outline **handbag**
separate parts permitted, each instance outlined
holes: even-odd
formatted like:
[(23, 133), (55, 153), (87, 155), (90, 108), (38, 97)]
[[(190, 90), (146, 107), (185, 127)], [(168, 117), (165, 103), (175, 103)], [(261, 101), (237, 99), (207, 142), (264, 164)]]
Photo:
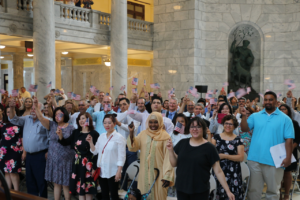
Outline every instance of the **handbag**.
[[(94, 176), (94, 180), (95, 182), (100, 175), (101, 171), (101, 167), (98, 167), (95, 172)], [(104, 154), (104, 150), (108, 143), (111, 139), (113, 136), (114, 135), (112, 135), (107, 142), (102, 151), (101, 157), (100, 159), (100, 163), (101, 163), (103, 152)]]

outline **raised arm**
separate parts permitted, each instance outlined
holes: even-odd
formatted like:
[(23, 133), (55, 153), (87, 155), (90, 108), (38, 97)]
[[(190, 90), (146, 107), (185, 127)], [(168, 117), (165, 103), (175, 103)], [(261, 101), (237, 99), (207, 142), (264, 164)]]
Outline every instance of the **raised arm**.
[(35, 107), (35, 112), (37, 117), (43, 126), (48, 130), (50, 130), (50, 123), (48, 119), (44, 118), (43, 114), (41, 113), (40, 106), (39, 106), (37, 98), (35, 96), (33, 103), (33, 104)]
[(246, 110), (245, 108), (241, 108), (240, 111), (242, 116), (241, 123), (240, 122), (241, 129), (243, 132), (247, 132), (251, 130), (250, 129), (248, 125), (246, 114)]
[(178, 113), (183, 113), (186, 105), (188, 104), (186, 103), (190, 100), (186, 97), (188, 96), (186, 94), (183, 100), (183, 102), (180, 108)]
[(170, 138), (167, 143), (167, 146), (166, 146), (169, 152), (169, 159), (172, 166), (173, 167), (177, 167), (177, 161), (178, 157), (176, 153), (174, 152), (172, 140)]
[(9, 116), (9, 121), (14, 124), (20, 126), (24, 126), (25, 122), (25, 117), (20, 117), (16, 116), (15, 108), (16, 104), (15, 100), (13, 98), (9, 98), (8, 103), (9, 101), (10, 112), (8, 118)]
[(230, 200), (234, 200), (235, 198), (233, 194), (231, 192), (229, 188), (224, 174), (220, 166), (219, 161), (218, 161), (214, 163), (212, 167), (217, 178), (220, 183), (226, 192), (226, 193)]

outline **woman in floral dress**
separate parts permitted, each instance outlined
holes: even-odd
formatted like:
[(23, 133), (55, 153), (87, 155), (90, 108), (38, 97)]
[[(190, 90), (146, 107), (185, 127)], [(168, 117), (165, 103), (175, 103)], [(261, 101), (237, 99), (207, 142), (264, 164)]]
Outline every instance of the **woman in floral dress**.
[[(49, 144), (47, 160), (46, 162), (45, 179), (50, 182), (53, 182), (54, 186), (54, 199), (59, 200), (61, 196), (62, 187), (64, 194), (65, 200), (70, 200), (71, 196), (69, 192), (69, 183), (71, 175), (72, 164), (73, 158), (75, 154), (73, 150), (68, 146), (64, 147), (58, 143), (58, 138), (57, 132), (59, 132), (66, 138), (70, 137), (74, 129), (74, 127), (68, 123), (69, 119), (69, 115), (66, 109), (62, 107), (57, 107), (53, 113), (53, 122), (45, 118), (39, 109), (36, 109), (36, 114), (41, 123), (49, 132)], [(39, 107), (37, 98), (34, 98), (34, 105), (36, 108)]]
[(19, 174), (17, 174), (21, 172), (23, 147), (22, 144), (22, 127), (16, 126), (13, 124), (11, 124), (7, 119), (8, 114), (9, 116), (10, 108), (7, 106), (4, 112), (3, 123), (1, 121), (0, 128), (1, 126), (0, 133), (0, 140), (1, 138), (0, 147), (0, 170), (5, 173), (5, 178), (9, 188), (11, 189), (13, 184), (14, 190), (19, 191), (19, 185), (20, 181)]
[(97, 189), (93, 178), (94, 172), (97, 168), (97, 160), (98, 156), (93, 155), (90, 151), (90, 147), (89, 142), (86, 141), (86, 137), (90, 134), (93, 138), (93, 143), (96, 144), (99, 134), (94, 128), (92, 119), (91, 115), (87, 113), (82, 113), (84, 114), (79, 114), (78, 118), (76, 119), (78, 127), (78, 129), (74, 130), (72, 134), (69, 138), (64, 138), (60, 132), (57, 132), (59, 138), (58, 142), (64, 146), (71, 145), (71, 148), (75, 150), (76, 154), (75, 153), (75, 158), (72, 165), (72, 173), (69, 186), (71, 194), (79, 194), (79, 200), (93, 200), (93, 194), (97, 194)]
[[(236, 118), (231, 115), (227, 115), (222, 119), (222, 124), (224, 128), (224, 132), (220, 134), (216, 134), (212, 140), (212, 144), (214, 144), (219, 153), (220, 161), (220, 165), (224, 173), (229, 187), (231, 191), (234, 195), (236, 200), (242, 200), (243, 198), (242, 185), (243, 187), (242, 180), (240, 162), (242, 162), (244, 158), (244, 149), (243, 140), (238, 136), (233, 133), (234, 129), (238, 126), (238, 122)], [(224, 189), (214, 174), (217, 184), (217, 198), (215, 199), (222, 200), (227, 200), (229, 199)]]

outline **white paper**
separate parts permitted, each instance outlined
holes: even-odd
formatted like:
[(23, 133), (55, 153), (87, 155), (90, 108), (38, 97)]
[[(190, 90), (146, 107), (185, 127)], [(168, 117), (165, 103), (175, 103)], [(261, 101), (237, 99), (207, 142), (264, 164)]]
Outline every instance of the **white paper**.
[[(278, 168), (282, 167), (281, 165), (283, 160), (286, 158), (286, 154), (285, 143), (281, 143), (281, 144), (276, 145), (270, 148), (270, 152), (274, 162), (276, 168)], [(296, 162), (296, 160), (293, 154), (292, 155), (291, 163)], [(283, 166), (284, 168), (289, 167), (287, 166)]]

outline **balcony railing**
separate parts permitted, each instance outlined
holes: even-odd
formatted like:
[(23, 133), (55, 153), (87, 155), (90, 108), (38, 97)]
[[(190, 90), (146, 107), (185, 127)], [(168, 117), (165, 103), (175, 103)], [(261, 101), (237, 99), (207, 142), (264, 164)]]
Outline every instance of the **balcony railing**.
[(83, 8), (70, 5), (64, 4), (59, 3), (58, 5), (60, 6), (60, 18), (68, 19), (73, 20), (84, 22), (89, 22), (91, 10)]
[[(96, 28), (107, 27), (108, 31), (111, 24), (111, 14), (79, 7), (73, 5), (65, 4), (59, 2), (55, 2), (55, 12), (56, 22), (70, 25), (88, 27)], [(0, 9), (2, 4), (3, 9), (9, 5), (10, 9), (20, 10), (18, 11), (24, 15), (32, 17), (33, 7), (33, 0), (0, 0)], [(153, 30), (153, 23), (141, 20), (131, 18), (127, 18), (128, 31), (135, 32), (152, 34)], [(29, 15), (27, 14), (32, 13)]]

